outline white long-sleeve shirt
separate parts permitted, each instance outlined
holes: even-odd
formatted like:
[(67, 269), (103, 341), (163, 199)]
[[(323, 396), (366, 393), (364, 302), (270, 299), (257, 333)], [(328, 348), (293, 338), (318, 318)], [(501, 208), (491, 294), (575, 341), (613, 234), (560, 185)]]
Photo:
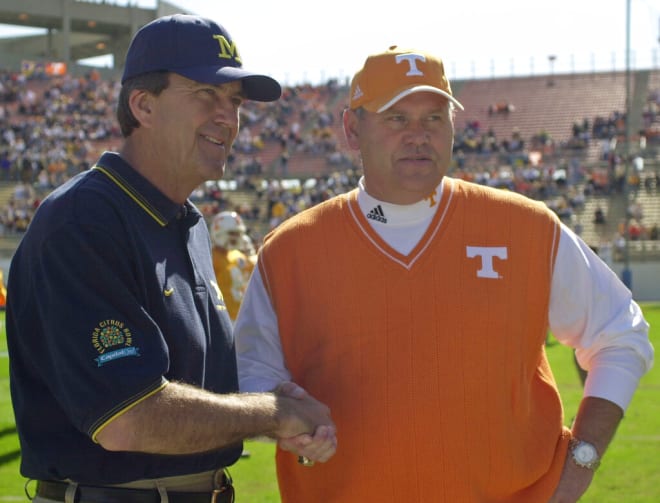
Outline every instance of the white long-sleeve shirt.
[[(583, 395), (603, 398), (618, 404), (625, 412), (641, 377), (652, 367), (654, 351), (648, 337), (649, 324), (644, 320), (640, 307), (632, 298), (631, 293), (608, 266), (580, 239), (567, 227), (562, 224), (557, 256), (553, 272), (549, 310), (549, 328), (558, 341), (575, 349), (579, 364), (589, 371)], [(235, 330), (240, 388), (246, 392), (271, 390), (281, 382), (291, 380), (283, 355), (278, 332), (278, 321), (257, 266), (252, 275), (238, 315)], [(365, 215), (379, 205), (387, 217), (387, 224), (369, 218), (372, 226), (387, 243), (402, 254), (408, 254), (423, 235), (433, 216), (436, 206), (430, 208), (427, 201), (405, 206), (395, 205), (376, 200), (367, 193), (361, 179), (359, 187), (358, 204)]]

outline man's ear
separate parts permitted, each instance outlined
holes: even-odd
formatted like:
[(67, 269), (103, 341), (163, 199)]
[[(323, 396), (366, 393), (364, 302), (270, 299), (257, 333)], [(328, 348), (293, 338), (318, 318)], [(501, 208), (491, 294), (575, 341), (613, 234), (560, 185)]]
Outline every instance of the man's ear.
[(144, 90), (139, 90), (137, 89), (132, 91), (129, 97), (129, 106), (133, 115), (142, 127), (150, 128), (154, 120), (153, 105), (154, 95)]
[(359, 120), (358, 114), (353, 110), (347, 108), (344, 111), (342, 116), (344, 133), (348, 144), (351, 149), (358, 150), (359, 148), (359, 130), (358, 126)]

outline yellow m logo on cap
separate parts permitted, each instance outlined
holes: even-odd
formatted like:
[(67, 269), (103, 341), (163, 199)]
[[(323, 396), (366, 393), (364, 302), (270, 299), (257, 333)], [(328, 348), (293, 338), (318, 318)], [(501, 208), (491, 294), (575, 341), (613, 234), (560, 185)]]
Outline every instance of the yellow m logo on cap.
[(226, 59), (233, 59), (240, 64), (242, 64), (242, 62), (234, 41), (230, 43), (223, 35), (214, 35), (213, 38), (217, 40), (220, 47), (220, 51), (218, 57)]

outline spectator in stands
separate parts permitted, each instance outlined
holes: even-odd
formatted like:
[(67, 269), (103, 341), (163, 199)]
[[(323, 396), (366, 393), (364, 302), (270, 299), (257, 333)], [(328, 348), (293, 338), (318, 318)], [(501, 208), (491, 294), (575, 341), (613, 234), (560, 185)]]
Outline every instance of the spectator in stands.
[[(277, 472), (283, 502), (431, 501), (574, 502), (585, 492), (642, 375), (651, 367), (653, 354), (642, 312), (618, 277), (544, 205), (513, 193), (448, 178), (454, 130), (454, 107), (463, 108), (453, 96), (441, 60), (430, 54), (394, 48), (368, 57), (362, 69), (353, 77), (349, 105), (342, 118), (349, 147), (360, 151), (364, 175), (356, 189), (287, 219), (264, 241), (235, 326), (241, 389), (263, 391), (291, 379), (331, 405), (343, 446), (329, 463), (304, 471), (278, 451)], [(543, 348), (548, 328), (559, 341), (575, 348), (580, 365), (589, 371), (583, 398), (572, 428), (564, 427), (561, 401)]]
[(643, 238), (644, 234), (644, 230), (642, 224), (634, 218), (629, 221), (628, 226), (628, 235), (629, 239), (633, 241), (637, 241)]
[(649, 239), (654, 241), (659, 239), (659, 232), (658, 225), (659, 224), (655, 223), (650, 227), (648, 234), (649, 234)]
[(625, 236), (620, 232), (615, 238), (614, 243), (614, 253), (616, 261), (622, 260), (625, 255), (626, 251), (626, 240)]
[(119, 152), (105, 152), (93, 168), (57, 189), (42, 204), (12, 260), (8, 286), (7, 335), (11, 363), (12, 395), (21, 447), (23, 476), (38, 480), (35, 502), (68, 501), (233, 501), (233, 488), (223, 469), (239, 459), (243, 439), (264, 434), (281, 440), (283, 446), (293, 449), (315, 436), (323, 447), (305, 455), (322, 462), (334, 453), (334, 428), (327, 407), (290, 383), (261, 394), (239, 395), (231, 321), (216, 289), (207, 225), (188, 197), (202, 182), (222, 177), (228, 154), (238, 131), (240, 106), (245, 99), (272, 101), (280, 97), (281, 87), (274, 79), (244, 70), (235, 43), (223, 27), (208, 19), (179, 14), (156, 19), (140, 29), (131, 42), (126, 59), (117, 114), (125, 140)]
[(506, 101), (501, 101), (494, 104), (490, 104), (488, 108), (488, 115), (498, 114), (502, 114), (507, 115), (511, 112), (515, 110), (514, 105)]
[(642, 204), (638, 201), (632, 201), (629, 205), (627, 209), (627, 213), (628, 217), (636, 220), (641, 221), (644, 215), (643, 208)]
[(8, 152), (4, 152), (0, 153), (0, 178), (4, 181), (9, 180), (10, 176), (10, 171), (12, 163)]

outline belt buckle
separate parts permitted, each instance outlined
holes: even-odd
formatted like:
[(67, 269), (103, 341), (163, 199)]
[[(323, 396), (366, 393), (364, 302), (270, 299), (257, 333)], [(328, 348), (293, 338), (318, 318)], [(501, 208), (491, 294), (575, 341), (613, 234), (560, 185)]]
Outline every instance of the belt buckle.
[(226, 491), (227, 491), (227, 486), (224, 486), (218, 489), (213, 489), (211, 496), (210, 503), (217, 503), (218, 499), (217, 501), (218, 496)]
[[(217, 503), (223, 500), (218, 498), (221, 495), (228, 496), (227, 501), (234, 502), (234, 489), (232, 484), (232, 480), (229, 474), (225, 469), (222, 469), (217, 471), (214, 477), (214, 488), (211, 493), (210, 503)], [(221, 476), (218, 481), (218, 475)]]

